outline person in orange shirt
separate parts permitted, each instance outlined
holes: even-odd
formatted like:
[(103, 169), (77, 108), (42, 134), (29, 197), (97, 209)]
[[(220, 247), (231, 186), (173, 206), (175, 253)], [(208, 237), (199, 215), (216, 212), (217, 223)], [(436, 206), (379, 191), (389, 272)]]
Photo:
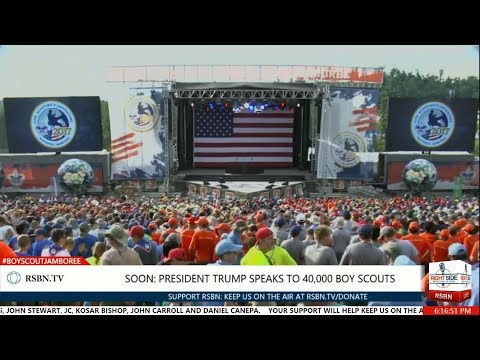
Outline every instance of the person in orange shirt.
[(458, 229), (458, 231), (456, 237), (458, 241), (457, 242), (461, 244), (463, 244), (464, 241), (468, 234), (464, 229), (464, 227), (468, 224), (467, 219), (463, 218), (461, 218), (454, 222), (454, 227), (455, 225)]
[(219, 239), (226, 238), (228, 235), (232, 230), (230, 225), (226, 223), (222, 223), (218, 225), (215, 228), (216, 235), (217, 235)]
[(162, 233), (161, 238), (161, 242), (163, 243), (168, 236), (170, 234), (176, 232), (176, 230), (178, 227), (179, 223), (177, 219), (173, 217), (171, 217), (170, 219), (169, 217), (168, 224), (169, 228)]
[(440, 233), (440, 239), (434, 242), (433, 245), (433, 254), (432, 261), (435, 262), (448, 261), (449, 259), (448, 254), (448, 250), (449, 246), (454, 243), (450, 240), (450, 235), (448, 229), (443, 229)]
[(9, 257), (17, 257), (17, 256), (13, 250), (1, 239), (0, 240), (0, 258)]
[(475, 232), (475, 226), (472, 224), (467, 224), (463, 229), (467, 234), (467, 235), (464, 239), (463, 245), (464, 245), (467, 250), (468, 257), (469, 256), (471, 256), (473, 248), (475, 244), (475, 243), (479, 241), (479, 236), (478, 232), (479, 231)]
[(427, 240), (429, 243), (433, 245), (433, 243), (437, 240), (438, 240), (437, 236), (434, 231), (434, 223), (429, 221), (425, 223), (425, 232), (421, 233), (420, 236)]
[(471, 252), (470, 259), (469, 257), (471, 265), (478, 263), (479, 261), (479, 257), (478, 259), (479, 253), (479, 241), (477, 241), (474, 245)]
[(158, 230), (157, 224), (155, 222), (151, 222), (148, 226), (151, 232), (151, 236), (152, 240), (156, 242), (158, 244), (160, 244), (160, 240), (161, 234)]
[(181, 232), (181, 246), (185, 252), (186, 256), (186, 260), (190, 261), (194, 261), (194, 256), (190, 254), (189, 249), (192, 239), (197, 227), (196, 223), (199, 219), (196, 217), (192, 216), (187, 219), (188, 225), (189, 227)]
[(450, 235), (450, 241), (457, 243), (463, 244), (463, 239), (462, 239), (460, 234), (459, 233), (459, 228), (453, 225), (451, 226), (448, 227), (448, 228)]
[(421, 264), (425, 265), (431, 262), (431, 255), (433, 250), (433, 246), (424, 238), (418, 234), (419, 230), (419, 225), (416, 221), (412, 221), (409, 225), (408, 230), (409, 228), (409, 233), (401, 238), (401, 240), (409, 240), (417, 249), (419, 255), (420, 263)]
[(395, 236), (397, 239), (401, 239), (403, 235), (401, 233), (399, 230), (402, 228), (402, 223), (400, 221), (396, 220), (395, 219), (392, 223), (392, 227), (395, 231)]
[(264, 227), (268, 227), (267, 224), (264, 223), (264, 217), (263, 212), (259, 211), (255, 217), (255, 222), (258, 230), (259, 229), (264, 228)]
[(189, 252), (191, 256), (193, 256), (196, 263), (205, 264), (214, 262), (215, 247), (218, 242), (218, 238), (214, 232), (209, 229), (209, 222), (206, 217), (202, 216), (197, 222), (199, 228), (192, 237), (192, 240), (189, 247)]

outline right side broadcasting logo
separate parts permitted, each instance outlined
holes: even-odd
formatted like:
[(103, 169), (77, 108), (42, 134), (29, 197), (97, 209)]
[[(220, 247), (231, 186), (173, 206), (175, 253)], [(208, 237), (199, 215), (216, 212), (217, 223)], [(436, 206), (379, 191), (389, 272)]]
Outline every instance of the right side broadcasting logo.
[(458, 259), (453, 261), (449, 261), (430, 263), (429, 266), (429, 300), (435, 301), (458, 302), (463, 302), (471, 297), (471, 265)]
[(444, 144), (449, 140), (453, 133), (455, 128), (455, 118), (453, 113), (447, 105), (439, 102), (429, 102), (422, 105), (414, 114), (411, 121), (411, 132), (413, 137), (417, 143), (425, 147), (432, 148), (438, 147)]

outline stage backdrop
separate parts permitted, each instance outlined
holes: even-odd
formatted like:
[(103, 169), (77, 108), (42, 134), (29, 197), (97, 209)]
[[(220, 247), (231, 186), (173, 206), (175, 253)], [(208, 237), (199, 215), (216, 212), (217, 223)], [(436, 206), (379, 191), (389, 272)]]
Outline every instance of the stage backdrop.
[(81, 151), (97, 151), (102, 150), (102, 133), (100, 111), (100, 97), (55, 97), (53, 98), (4, 98), (4, 105), (5, 117), (7, 132), (7, 138), (10, 153), (62, 152)]
[(323, 100), (321, 124), (320, 129), (320, 138), (318, 144), (317, 171), (317, 177), (325, 179), (345, 179), (372, 180), (374, 176), (374, 166), (378, 159), (378, 153), (375, 152), (374, 139), (377, 135), (376, 127), (378, 122), (379, 91), (375, 89), (365, 89), (331, 88), (330, 100), (327, 98)]
[(111, 153), (111, 178), (116, 179), (147, 179), (164, 180), (168, 175), (168, 150), (167, 141), (168, 137), (167, 92), (165, 87), (147, 88), (131, 88), (123, 84), (111, 84), (109, 88), (109, 108), (111, 123), (111, 136), (112, 140)]
[(386, 142), (386, 151), (421, 151), (425, 150), (446, 151), (464, 151), (473, 152), (478, 110), (478, 99), (452, 99), (445, 101), (409, 98), (389, 98), (389, 112)]

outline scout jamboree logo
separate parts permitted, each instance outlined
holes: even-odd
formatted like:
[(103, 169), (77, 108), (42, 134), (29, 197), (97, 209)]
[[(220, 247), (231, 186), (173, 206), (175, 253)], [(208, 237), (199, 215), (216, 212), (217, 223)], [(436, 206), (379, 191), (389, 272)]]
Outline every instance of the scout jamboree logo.
[(360, 163), (360, 159), (356, 153), (365, 152), (366, 150), (365, 144), (361, 137), (353, 133), (348, 132), (339, 134), (333, 141), (332, 153), (334, 161), (339, 165), (343, 167), (348, 168), (353, 167)]
[(449, 261), (430, 263), (429, 266), (429, 300), (437, 301), (460, 302), (467, 300), (471, 297), (471, 265), (459, 260), (455, 260), (453, 261)]
[(455, 126), (455, 118), (453, 113), (447, 105), (439, 102), (429, 102), (421, 106), (414, 114), (411, 121), (411, 133), (416, 142), (425, 147), (432, 148), (438, 147), (446, 143), (453, 134)]
[(156, 125), (159, 119), (159, 110), (157, 105), (153, 99), (147, 96), (136, 96), (131, 99), (127, 102), (125, 109), (126, 117), (128, 125), (135, 131), (140, 132), (144, 132), (152, 130)]
[(61, 102), (53, 101), (47, 101), (36, 107), (31, 116), (31, 130), (36, 140), (43, 146), (53, 149), (59, 149), (68, 145), (73, 139), (76, 133), (77, 127), (77, 123), (74, 115), (70, 108)]

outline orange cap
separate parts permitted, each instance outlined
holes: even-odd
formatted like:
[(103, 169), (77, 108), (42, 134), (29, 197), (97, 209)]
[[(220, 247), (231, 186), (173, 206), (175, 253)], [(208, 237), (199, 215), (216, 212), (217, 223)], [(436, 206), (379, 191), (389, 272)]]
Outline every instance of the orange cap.
[(444, 229), (440, 231), (440, 236), (446, 239), (448, 239), (450, 234), (448, 229)]
[(409, 230), (419, 230), (419, 225), (416, 221), (412, 221), (409, 225)]

